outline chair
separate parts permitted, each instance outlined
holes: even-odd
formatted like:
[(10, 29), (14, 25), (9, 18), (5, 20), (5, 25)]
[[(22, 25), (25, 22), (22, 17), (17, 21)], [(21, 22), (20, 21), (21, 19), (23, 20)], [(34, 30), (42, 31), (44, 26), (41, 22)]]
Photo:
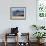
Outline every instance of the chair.
[[(21, 33), (21, 38), (22, 36), (21, 40), (22, 40), (19, 44), (19, 46), (30, 46), (29, 37), (29, 33)], [(23, 42), (23, 40), (24, 40), (24, 41)]]
[(12, 36), (17, 36), (17, 40), (16, 44), (17, 42), (16, 46), (18, 46), (18, 27), (14, 28), (11, 28), (11, 33), (6, 33), (5, 36), (5, 46), (7, 46), (7, 42), (8, 44), (7, 39), (7, 38), (14, 37)]

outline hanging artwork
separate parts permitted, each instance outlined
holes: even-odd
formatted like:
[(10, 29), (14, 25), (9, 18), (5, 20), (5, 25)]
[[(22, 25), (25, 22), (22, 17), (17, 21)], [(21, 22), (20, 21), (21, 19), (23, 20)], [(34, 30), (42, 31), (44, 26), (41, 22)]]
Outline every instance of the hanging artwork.
[(37, 11), (36, 20), (36, 24), (40, 26), (41, 24), (41, 26), (45, 26), (46, 24), (46, 0), (37, 0), (37, 5), (36, 3)]
[(11, 7), (10, 10), (10, 19), (13, 20), (22, 20), (26, 19), (26, 8), (24, 7)]
[(37, 3), (37, 15), (40, 17), (46, 17), (46, 0), (38, 0)]

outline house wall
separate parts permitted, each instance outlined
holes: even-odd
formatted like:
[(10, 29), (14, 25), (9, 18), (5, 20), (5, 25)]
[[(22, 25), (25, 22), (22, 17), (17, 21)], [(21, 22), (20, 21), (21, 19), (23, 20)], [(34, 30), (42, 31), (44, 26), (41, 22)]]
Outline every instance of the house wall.
[[(32, 38), (32, 33), (36, 31), (32, 29), (31, 26), (32, 24), (36, 24), (37, 23), (38, 25), (40, 20), (37, 21), (36, 18), (37, 20), (36, 14), (37, 10), (36, 12), (36, 0), (0, 0), (0, 34), (4, 34), (6, 32), (10, 32), (9, 28), (16, 27), (20, 28), (19, 29), (19, 32), (23, 33), (21, 32), (25, 33), (29, 32), (30, 34), (30, 40), (32, 39), (31, 36)], [(26, 20), (10, 20), (10, 7), (26, 7)], [(43, 21), (43, 23), (44, 23), (44, 22)], [(0, 38), (1, 39), (1, 36)], [(0, 40), (0, 41), (1, 41), (2, 40)]]

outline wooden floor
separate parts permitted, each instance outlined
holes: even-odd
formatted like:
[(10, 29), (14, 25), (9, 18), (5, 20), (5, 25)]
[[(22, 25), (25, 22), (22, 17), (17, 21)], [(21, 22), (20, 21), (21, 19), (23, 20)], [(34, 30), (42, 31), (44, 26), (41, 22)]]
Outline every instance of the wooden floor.
[[(16, 45), (14, 41), (14, 43), (10, 42), (10, 44), (9, 42), (7, 46), (15, 46)], [(30, 46), (37, 46), (37, 43), (32, 42), (31, 44), (30, 42)], [(5, 46), (3, 41), (2, 44), (0, 41), (0, 46)], [(45, 44), (40, 46), (46, 46), (46, 43), (43, 43)], [(25, 46), (25, 45), (24, 44), (24, 46)]]

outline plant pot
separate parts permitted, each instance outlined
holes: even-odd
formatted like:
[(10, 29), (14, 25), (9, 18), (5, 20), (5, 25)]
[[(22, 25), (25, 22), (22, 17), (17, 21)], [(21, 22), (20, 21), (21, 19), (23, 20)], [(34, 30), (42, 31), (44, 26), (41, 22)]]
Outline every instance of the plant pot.
[(40, 44), (43, 43), (45, 39), (39, 39), (36, 41)]
[(44, 43), (44, 40), (46, 39), (40, 39), (40, 43)]
[(40, 43), (40, 39), (37, 39), (37, 43)]

